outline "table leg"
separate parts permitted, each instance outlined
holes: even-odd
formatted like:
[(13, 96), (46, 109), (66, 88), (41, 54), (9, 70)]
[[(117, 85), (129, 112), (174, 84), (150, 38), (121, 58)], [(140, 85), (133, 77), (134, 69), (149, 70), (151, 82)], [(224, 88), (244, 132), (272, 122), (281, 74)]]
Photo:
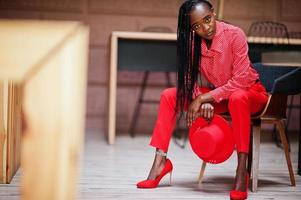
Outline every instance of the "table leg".
[(301, 107), (300, 109), (301, 105), (301, 94), (300, 96), (299, 99), (300, 97), (299, 112), (299, 146), (298, 161), (298, 171), (297, 173), (300, 177), (301, 175)]

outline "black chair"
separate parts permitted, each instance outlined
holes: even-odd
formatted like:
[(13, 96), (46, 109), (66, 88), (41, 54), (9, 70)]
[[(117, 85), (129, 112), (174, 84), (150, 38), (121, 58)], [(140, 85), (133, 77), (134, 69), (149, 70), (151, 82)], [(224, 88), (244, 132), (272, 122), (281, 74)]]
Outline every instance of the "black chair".
[[(287, 164), (291, 183), (292, 186), (295, 186), (295, 179), (291, 162), (287, 140), (285, 132), (285, 126), (284, 122), (286, 118), (287, 101), (288, 95), (292, 95), (299, 94), (301, 90), (300, 86), (301, 74), (301, 68), (291, 67), (265, 66), (260, 63), (255, 63), (254, 67), (260, 75), (260, 80), (267, 90), (269, 94), (268, 101), (265, 107), (262, 112), (256, 115), (252, 116), (252, 129), (251, 140), (248, 164), (248, 171), (251, 172), (252, 180), (252, 191), (255, 192), (257, 191), (257, 187), (259, 167), (260, 140), (261, 130), (261, 123), (271, 123), (276, 124), (278, 129), (286, 159)], [(199, 178), (199, 182), (201, 182), (203, 177), (206, 164), (207, 163), (203, 162), (200, 172)], [(224, 115), (227, 119), (230, 115)]]
[[(257, 21), (252, 23), (248, 31), (248, 36), (259, 37), (276, 38), (280, 38), (284, 41), (288, 43), (289, 43), (289, 40), (290, 36), (286, 25), (284, 24), (272, 21)], [(290, 99), (288, 109), (288, 115), (286, 123), (286, 132), (287, 132), (291, 117), (292, 110), (293, 106), (294, 96), (291, 96)], [(274, 128), (272, 136), (275, 142), (278, 147), (281, 147), (280, 140), (277, 135), (276, 132), (276, 128), (274, 125)], [(258, 56), (254, 55), (252, 55), (256, 57)]]

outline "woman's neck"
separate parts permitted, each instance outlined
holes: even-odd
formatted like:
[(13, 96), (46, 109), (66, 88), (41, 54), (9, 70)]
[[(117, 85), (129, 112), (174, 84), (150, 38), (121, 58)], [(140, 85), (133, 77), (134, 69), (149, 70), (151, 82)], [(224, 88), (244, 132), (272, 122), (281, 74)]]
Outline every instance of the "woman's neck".
[(210, 40), (204, 39), (206, 45), (208, 50), (211, 48), (212, 40)]

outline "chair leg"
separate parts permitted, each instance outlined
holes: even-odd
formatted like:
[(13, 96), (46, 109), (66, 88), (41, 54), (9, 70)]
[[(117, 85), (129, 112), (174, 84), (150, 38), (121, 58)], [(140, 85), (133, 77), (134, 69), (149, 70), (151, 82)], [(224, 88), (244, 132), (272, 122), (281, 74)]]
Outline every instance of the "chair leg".
[(253, 146), (253, 133), (252, 135), (253, 131), (253, 126), (251, 126), (250, 137), (249, 150), (247, 164), (247, 170), (250, 176), (251, 176), (252, 163), (253, 153), (252, 154)]
[(292, 95), (290, 97), (290, 101), (288, 105), (287, 106), (288, 111), (287, 118), (285, 125), (285, 131), (287, 139), (289, 149), (290, 151), (290, 142), (287, 134), (288, 132), (288, 128), (291, 120), (292, 110), (294, 106), (294, 97), (296, 96)]
[(206, 166), (206, 162), (204, 161), (203, 161), (201, 169), (199, 175), (198, 180), (198, 184), (202, 183), (203, 178)]
[(143, 101), (144, 93), (148, 79), (149, 73), (149, 71), (145, 71), (144, 74), (142, 85), (141, 85), (138, 99), (136, 103), (135, 109), (133, 115), (130, 125), (129, 134), (130, 132), (131, 137), (135, 137), (135, 131), (137, 122), (139, 118), (140, 111), (141, 105)]
[(253, 134), (252, 141), (253, 139), (252, 152), (252, 192), (257, 192), (258, 178), (259, 161), (260, 143), (260, 138), (261, 124), (261, 120), (259, 119), (255, 119), (257, 120), (253, 120)]
[(279, 120), (276, 122), (278, 127), (280, 136), (284, 151), (288, 168), (289, 173), (290, 177), (291, 185), (293, 186), (297, 185), (295, 183), (295, 179), (292, 166), (289, 150), (287, 140), (285, 133), (285, 127), (284, 122), (283, 120)]

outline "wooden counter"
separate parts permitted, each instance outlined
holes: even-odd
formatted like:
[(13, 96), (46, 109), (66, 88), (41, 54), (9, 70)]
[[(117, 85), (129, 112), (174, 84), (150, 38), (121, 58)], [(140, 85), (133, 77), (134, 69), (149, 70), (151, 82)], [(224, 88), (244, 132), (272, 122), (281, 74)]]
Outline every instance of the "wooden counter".
[[(2, 97), (0, 89), (0, 105), (5, 105), (0, 112), (1, 137), (12, 134), (19, 137), (20, 133), (8, 130), (17, 130), (20, 125), (20, 121), (6, 116), (10, 109), (17, 110), (17, 116), (22, 116), (22, 129), (21, 164), (22, 172), (21, 181), (22, 199), (29, 200), (58, 200), (75, 199), (78, 170), (78, 158), (83, 141), (85, 112), (86, 84), (88, 41), (88, 28), (77, 22), (32, 21), (0, 20), (0, 80), (2, 80)], [(12, 101), (6, 87), (10, 88), (15, 86), (21, 87), (19, 93), (14, 97), (17, 101)], [(13, 156), (9, 151), (7, 156), (19, 157), (17, 150)], [(7, 109), (7, 105), (14, 105)], [(22, 115), (20, 110), (22, 106)]]

